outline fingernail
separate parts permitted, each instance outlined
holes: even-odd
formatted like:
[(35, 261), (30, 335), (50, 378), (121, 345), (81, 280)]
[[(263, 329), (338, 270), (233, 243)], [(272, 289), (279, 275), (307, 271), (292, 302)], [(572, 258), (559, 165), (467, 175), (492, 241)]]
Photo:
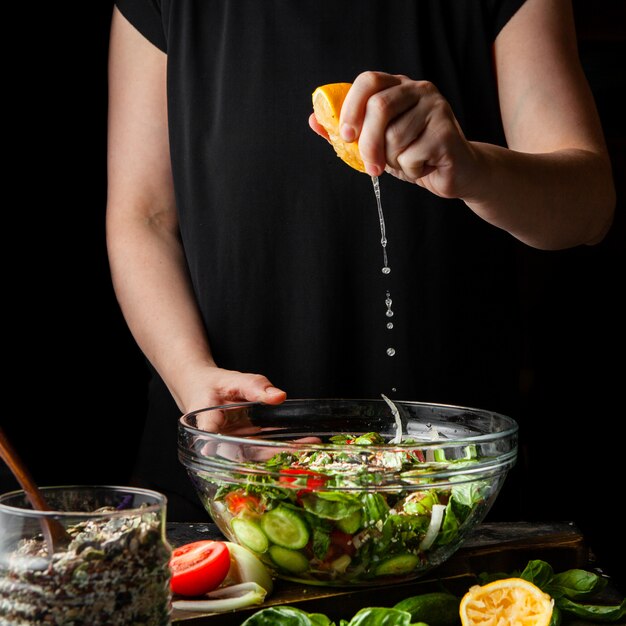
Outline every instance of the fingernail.
[(347, 124), (342, 124), (340, 130), (340, 134), (343, 140), (350, 142), (354, 141), (356, 137), (356, 133), (354, 128)]
[(278, 393), (283, 393), (280, 389), (273, 387), (269, 387), (264, 390), (264, 393), (274, 395)]
[(367, 173), (371, 176), (378, 176), (382, 173), (380, 168), (377, 165), (365, 162), (364, 161), (364, 165)]

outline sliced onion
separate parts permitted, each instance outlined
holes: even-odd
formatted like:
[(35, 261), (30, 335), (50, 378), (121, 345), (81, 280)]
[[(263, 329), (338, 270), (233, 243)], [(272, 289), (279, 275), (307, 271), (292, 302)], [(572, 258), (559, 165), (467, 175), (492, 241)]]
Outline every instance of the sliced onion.
[(273, 592), (273, 581), (269, 571), (259, 558), (248, 549), (238, 544), (232, 542), (226, 541), (231, 557), (231, 567), (222, 586), (235, 585), (241, 583), (252, 582), (256, 583), (265, 589), (268, 594)]
[(220, 588), (205, 595), (206, 599), (188, 600), (176, 600), (172, 602), (172, 607), (181, 610), (209, 612), (219, 613), (261, 604), (263, 603), (267, 594), (266, 590), (258, 584), (253, 582), (246, 582), (235, 585)]
[(400, 416), (399, 411), (395, 404), (386, 396), (384, 394), (380, 394), (391, 410), (396, 424), (396, 432), (394, 437), (389, 442), (393, 444), (402, 442), (402, 425)]
[(420, 551), (426, 550), (431, 547), (437, 536), (441, 527), (446, 506), (441, 504), (433, 504), (429, 526), (419, 546)]

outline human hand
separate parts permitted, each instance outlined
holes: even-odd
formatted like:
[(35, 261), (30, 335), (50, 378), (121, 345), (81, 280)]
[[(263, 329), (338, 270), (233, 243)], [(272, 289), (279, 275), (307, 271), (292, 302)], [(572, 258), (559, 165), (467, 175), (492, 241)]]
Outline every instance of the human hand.
[[(343, 103), (340, 116), (340, 134), (346, 142), (357, 141), (368, 174), (378, 176), (385, 171), (403, 180), (417, 184), (442, 197), (450, 198), (463, 197), (473, 180), (477, 166), (477, 155), (470, 142), (466, 140), (449, 104), (433, 84), (426, 81), (415, 81), (405, 76), (374, 72), (364, 72), (355, 79)], [(329, 139), (312, 114), (308, 121), (313, 131)]]
[[(242, 402), (261, 402), (267, 404), (281, 404), (286, 398), (286, 392), (275, 387), (264, 375), (229, 370), (207, 365), (193, 371), (187, 378), (187, 384), (184, 401), (180, 403), (185, 413), (204, 408)], [(197, 414), (198, 428), (211, 432), (221, 432), (225, 426), (225, 417), (223, 411), (209, 411)], [(231, 411), (228, 418), (235, 416)]]
[[(283, 402), (286, 398), (285, 392), (273, 386), (267, 378), (262, 375), (223, 369), (215, 366), (202, 367), (190, 377), (190, 395), (198, 400), (189, 400), (184, 409), (185, 413), (195, 412), (195, 427), (204, 431), (242, 437), (249, 437), (252, 443), (255, 435), (269, 429), (256, 426), (252, 423), (247, 405), (204, 411), (200, 409), (249, 402), (258, 402), (275, 405)], [(238, 447), (215, 439), (208, 440), (200, 436), (199, 441), (202, 453), (207, 456), (217, 455), (225, 458), (236, 459), (239, 453)], [(275, 448), (255, 447), (251, 445), (248, 451), (249, 460), (266, 460), (278, 452)], [(299, 444), (320, 443), (319, 437), (302, 437), (292, 441)], [(285, 451), (291, 449), (286, 445)]]

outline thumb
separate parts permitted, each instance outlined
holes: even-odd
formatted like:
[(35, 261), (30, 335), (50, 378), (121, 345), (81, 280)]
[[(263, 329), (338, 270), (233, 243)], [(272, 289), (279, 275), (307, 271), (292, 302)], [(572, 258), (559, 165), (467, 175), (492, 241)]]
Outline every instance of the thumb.
[(241, 389), (241, 395), (249, 401), (254, 401), (269, 404), (281, 404), (286, 398), (286, 392), (273, 386), (271, 382), (266, 377), (257, 375), (249, 375), (247, 382), (246, 389)]
[(279, 404), (283, 402), (286, 398), (286, 392), (273, 386), (269, 386), (264, 389), (258, 398), (258, 401), (268, 404)]

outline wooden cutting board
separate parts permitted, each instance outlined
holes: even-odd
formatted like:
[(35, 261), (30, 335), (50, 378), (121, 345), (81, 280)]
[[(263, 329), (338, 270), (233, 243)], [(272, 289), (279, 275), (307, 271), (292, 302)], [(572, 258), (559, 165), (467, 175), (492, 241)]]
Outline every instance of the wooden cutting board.
[[(276, 579), (274, 592), (267, 598), (265, 603), (256, 607), (223, 614), (213, 614), (173, 610), (172, 623), (182, 623), (186, 626), (239, 626), (250, 615), (262, 608), (275, 605), (292, 605), (307, 611), (324, 613), (337, 622), (341, 618), (348, 619), (360, 609), (367, 606), (391, 606), (403, 598), (443, 588), (461, 596), (472, 584), (477, 584), (477, 574), (484, 571), (495, 572), (509, 572), (523, 569), (531, 558), (548, 561), (557, 572), (572, 568), (593, 569), (593, 556), (578, 528), (570, 522), (546, 523), (486, 523), (479, 526), (449, 561), (418, 580), (391, 586), (366, 587), (356, 589), (309, 586)], [(187, 524), (170, 522), (167, 526), (168, 539), (173, 547), (201, 539), (223, 540), (223, 536), (213, 523)]]

